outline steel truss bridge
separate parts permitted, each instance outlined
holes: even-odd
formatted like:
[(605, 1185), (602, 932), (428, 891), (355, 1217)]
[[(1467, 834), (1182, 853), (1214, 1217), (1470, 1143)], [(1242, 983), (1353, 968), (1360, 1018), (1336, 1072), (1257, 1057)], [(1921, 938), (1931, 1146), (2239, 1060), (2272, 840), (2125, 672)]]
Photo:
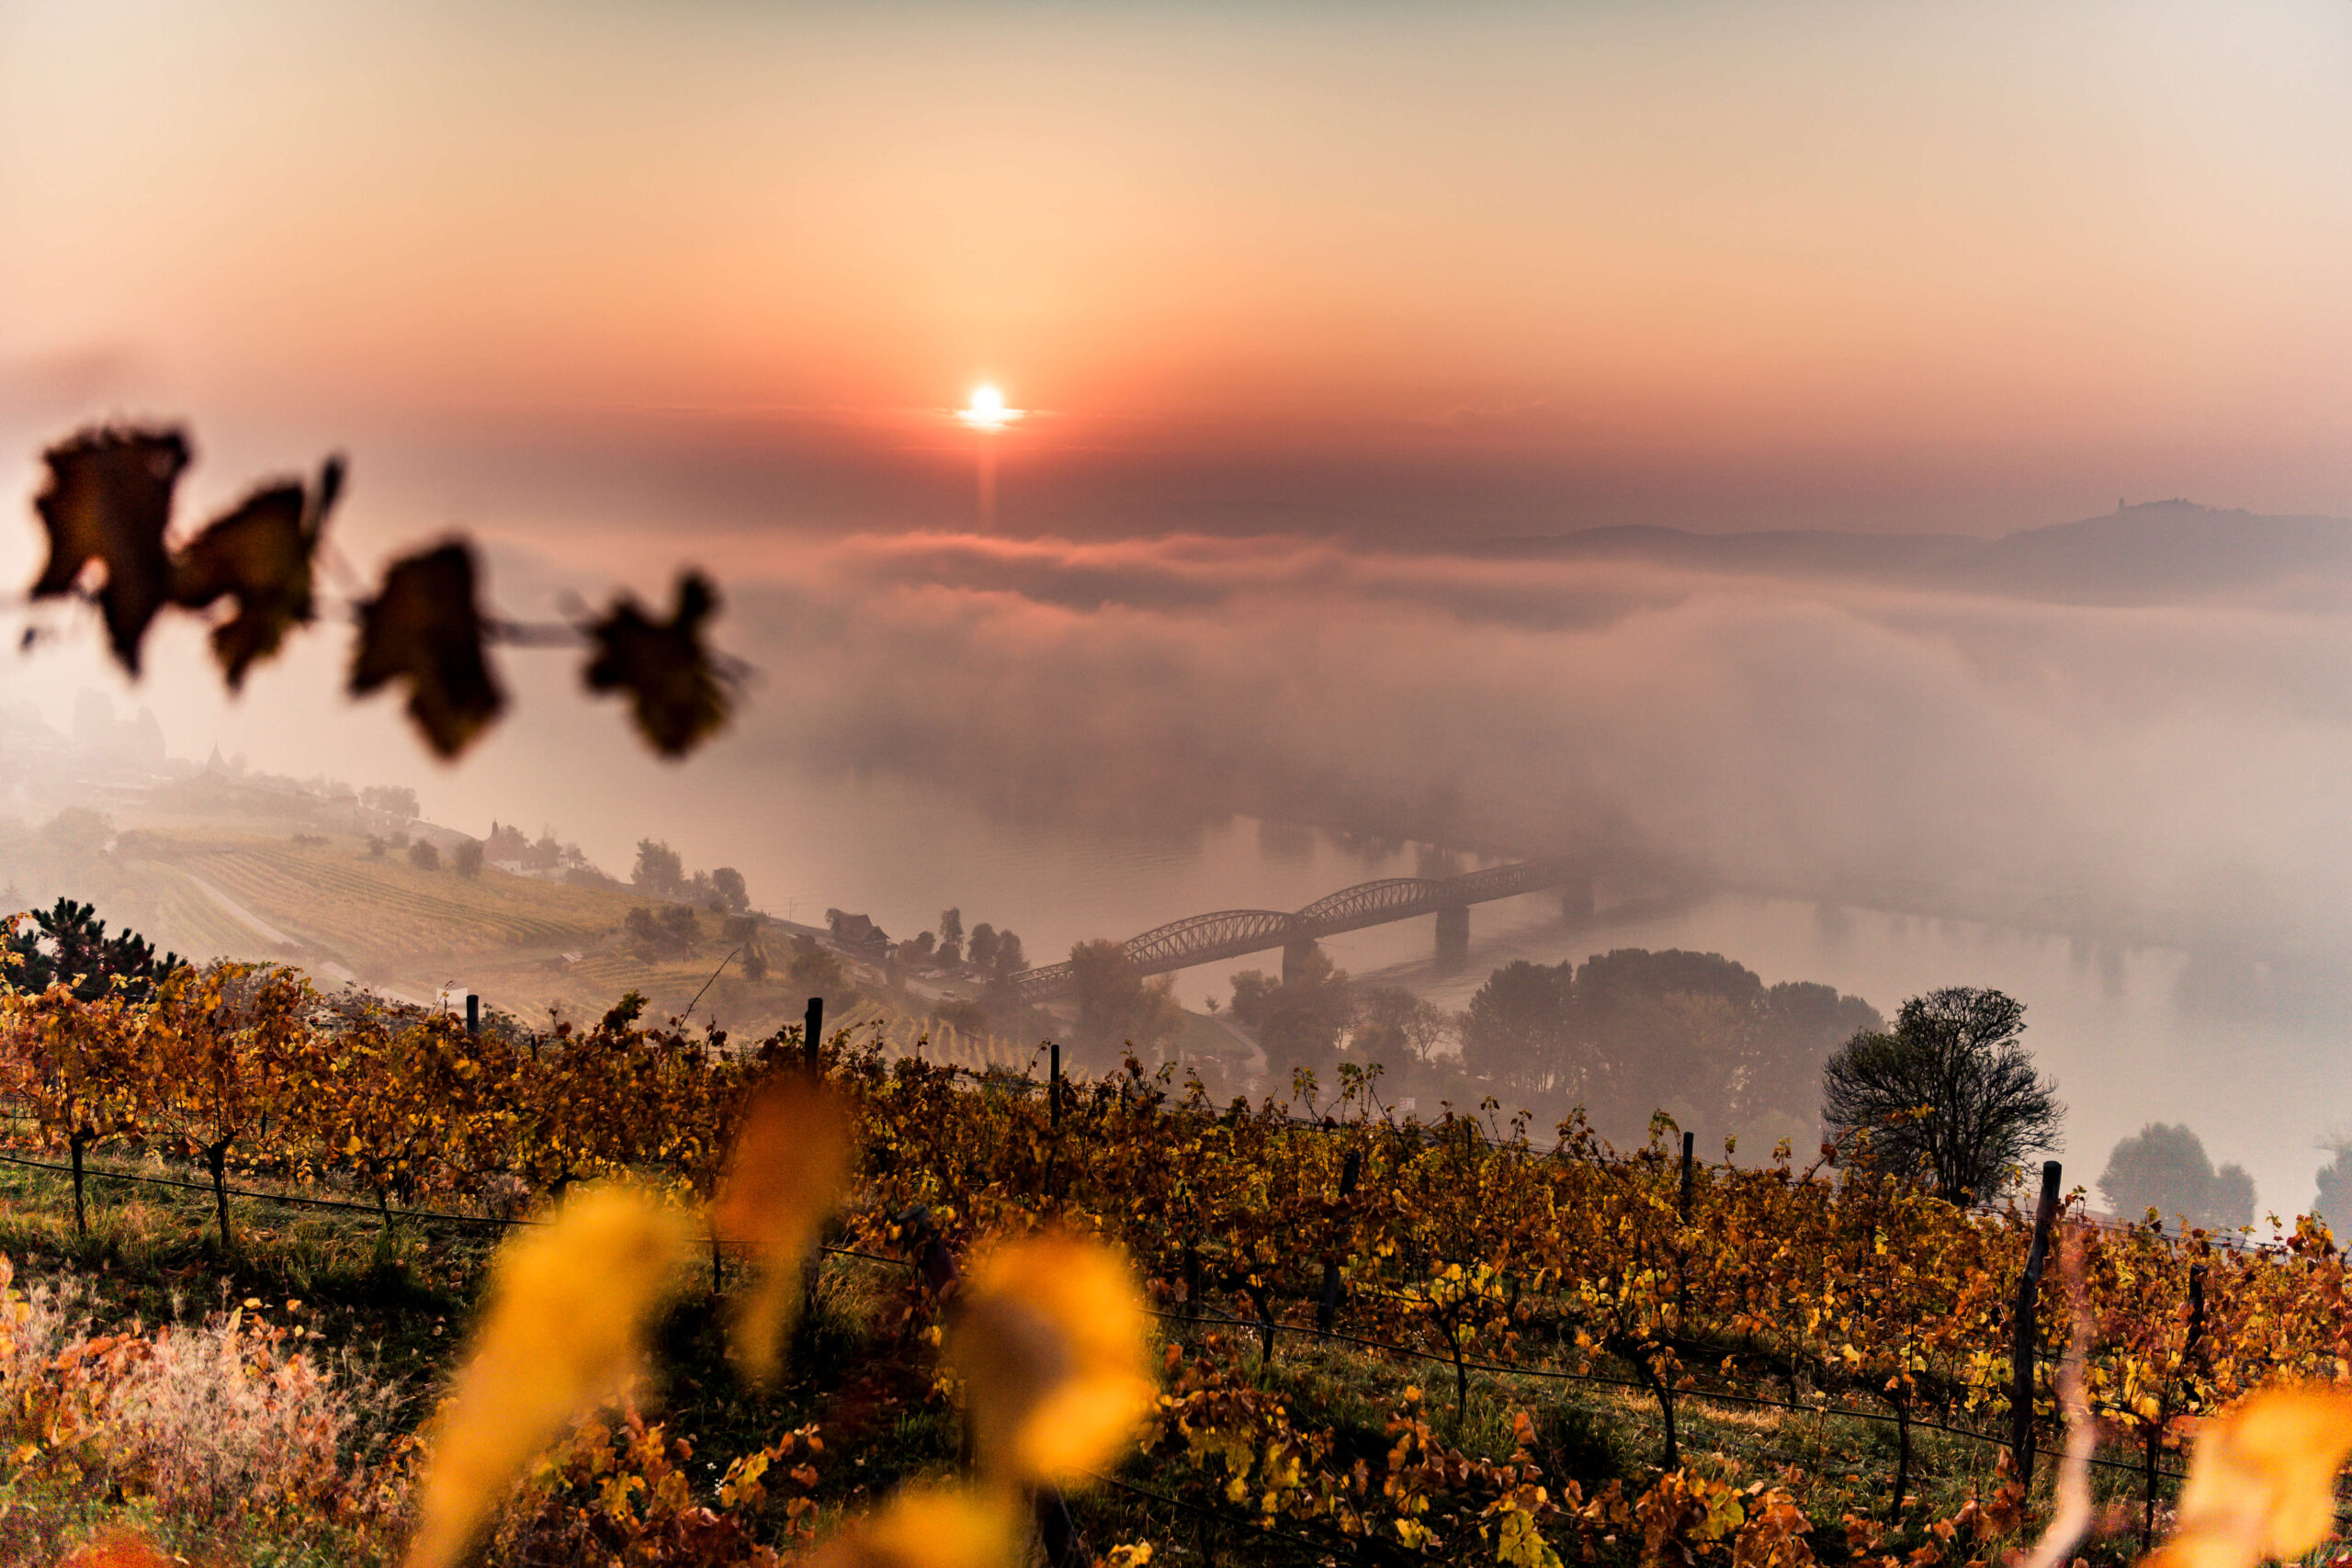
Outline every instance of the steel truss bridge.
[[(1299, 951), (1321, 938), (1421, 916), (1439, 916), (1438, 943), (1442, 959), (1452, 946), (1467, 953), (1467, 909), (1473, 905), (1589, 880), (1596, 867), (1589, 860), (1551, 859), (1505, 864), (1447, 878), (1390, 878), (1363, 883), (1335, 892), (1294, 913), (1258, 909), (1224, 910), (1193, 916), (1148, 931), (1125, 942), (1125, 955), (1144, 976), (1277, 949)], [(1067, 994), (1076, 981), (1072, 965), (1067, 962), (1028, 969), (1014, 978), (1023, 1000), (1036, 1002)]]

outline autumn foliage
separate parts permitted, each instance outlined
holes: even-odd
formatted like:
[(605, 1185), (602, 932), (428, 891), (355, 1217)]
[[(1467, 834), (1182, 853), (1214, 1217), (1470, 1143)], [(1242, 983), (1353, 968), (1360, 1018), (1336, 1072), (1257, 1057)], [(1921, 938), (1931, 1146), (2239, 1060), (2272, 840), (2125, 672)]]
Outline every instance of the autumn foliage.
[[(750, 1045), (646, 1023), (632, 1000), (587, 1031), (472, 1032), (435, 1013), (320, 1000), (292, 971), (226, 965), (170, 976), (145, 1002), (51, 988), (6, 994), (0, 1058), (10, 1089), (58, 1147), (144, 1146), (183, 1156), (220, 1181), (237, 1171), (463, 1210), (520, 1183), (545, 1205), (499, 1258), (486, 1312), (439, 1414), (394, 1482), (327, 1467), (311, 1488), (410, 1529), (410, 1562), (435, 1568), (523, 1538), (603, 1542), (616, 1562), (754, 1563), (805, 1548), (840, 1563), (1007, 1561), (1038, 1488), (1073, 1490), (1140, 1453), (1163, 1486), (1316, 1542), (1544, 1567), (1622, 1539), (1652, 1562), (1800, 1568), (1821, 1538), (1785, 1488), (1734, 1485), (1669, 1463), (1653, 1484), (1593, 1490), (1543, 1473), (1528, 1413), (1512, 1455), (1478, 1460), (1459, 1447), (1469, 1376), (1493, 1369), (1632, 1377), (1669, 1434), (1687, 1402), (1721, 1393), (1873, 1406), (1902, 1421), (1997, 1426), (2008, 1410), (2005, 1313), (2028, 1229), (2016, 1213), (1962, 1210), (1864, 1166), (1706, 1163), (1681, 1187), (1667, 1122), (1642, 1148), (1611, 1151), (1575, 1120), (1540, 1146), (1521, 1125), (1451, 1113), (1423, 1126), (1384, 1116), (1365, 1074), (1316, 1122), (1272, 1104), (1224, 1106), (1138, 1067), (1069, 1089), (1057, 1117), (1021, 1085), (829, 1041), (814, 1064), (789, 1032)], [(2070, 1254), (2092, 1335), (2082, 1386), (2111, 1440), (2195, 1458), (2171, 1557), (2233, 1568), (2315, 1540), (2310, 1500), (2352, 1440), (2340, 1375), (2352, 1279), (2327, 1233), (2307, 1222), (2281, 1258), (2140, 1227), (2088, 1231)], [(715, 1241), (743, 1258), (732, 1323), (739, 1359), (756, 1377), (777, 1367), (807, 1261), (822, 1237), (907, 1263), (908, 1322), (944, 1321), (943, 1386), (964, 1404), (975, 1445), (968, 1483), (908, 1490), (878, 1511), (820, 1533), (807, 1495), (822, 1438), (802, 1430), (736, 1461), (713, 1495), (691, 1485), (678, 1438), (636, 1410), (650, 1325)], [(1442, 1393), (1398, 1392), (1377, 1464), (1295, 1417), (1257, 1372), (1316, 1328), (1318, 1309), (1353, 1337), (1415, 1349), (1442, 1368)], [(1930, 1528), (1943, 1559), (1991, 1564), (2022, 1538), (2025, 1500), (1997, 1486)], [(1883, 1523), (1849, 1517), (1845, 1557), (1894, 1565)], [(155, 1354), (117, 1339), (71, 1359), (108, 1377)], [(2052, 1351), (2067, 1338), (2069, 1303), (2053, 1292), (2037, 1330)], [(2054, 1391), (2037, 1387), (2034, 1416), (2050, 1433), (2063, 1421)], [(220, 1186), (221, 1246), (236, 1245)]]

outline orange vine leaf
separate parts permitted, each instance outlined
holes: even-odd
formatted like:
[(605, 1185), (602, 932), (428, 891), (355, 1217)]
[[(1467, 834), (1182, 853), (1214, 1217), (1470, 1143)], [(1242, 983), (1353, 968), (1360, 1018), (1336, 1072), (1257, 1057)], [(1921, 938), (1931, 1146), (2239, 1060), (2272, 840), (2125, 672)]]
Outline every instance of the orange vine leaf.
[(2145, 1561), (2145, 1568), (2246, 1568), (2266, 1559), (2295, 1559), (2317, 1546), (2335, 1527), (2335, 1478), (2352, 1450), (2352, 1393), (2322, 1387), (2280, 1387), (2256, 1392), (2207, 1424), (2196, 1441), (2175, 1536)]
[(752, 1378), (767, 1382), (778, 1370), (782, 1335), (795, 1307), (795, 1271), (814, 1247), (821, 1223), (847, 1183), (854, 1145), (848, 1112), (832, 1092), (796, 1073), (773, 1077), (754, 1092), (746, 1108), (716, 1193), (709, 1218), (718, 1239), (752, 1249), (760, 1265), (759, 1283), (736, 1303), (733, 1328), (735, 1352)]
[(1128, 1438), (1157, 1393), (1146, 1348), (1144, 1310), (1139, 1292), (1124, 1260), (1101, 1244), (1047, 1234), (1004, 1245), (984, 1258), (968, 1281), (953, 1348), (956, 1367), (967, 1382), (982, 1472), (1002, 1479), (1068, 1486), (1081, 1483)]

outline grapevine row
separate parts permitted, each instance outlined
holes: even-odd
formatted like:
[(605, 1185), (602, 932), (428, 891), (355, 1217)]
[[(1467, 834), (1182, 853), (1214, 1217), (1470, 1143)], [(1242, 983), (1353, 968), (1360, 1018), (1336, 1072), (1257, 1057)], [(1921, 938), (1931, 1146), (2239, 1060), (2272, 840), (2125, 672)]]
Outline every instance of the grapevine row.
[[(1781, 1393), (1799, 1404), (1833, 1392), (1879, 1402), (1908, 1435), (1912, 1423), (2007, 1423), (2008, 1317), (2030, 1226), (2018, 1213), (1960, 1210), (1903, 1182), (1837, 1166), (1702, 1164), (1682, 1179), (1662, 1118), (1646, 1145), (1621, 1156), (1573, 1118), (1540, 1150), (1524, 1128), (1450, 1111), (1426, 1125), (1375, 1115), (1361, 1079), (1324, 1122), (1304, 1125), (1276, 1103), (1213, 1105), (1199, 1088), (1137, 1066), (1039, 1099), (1010, 1075), (972, 1075), (836, 1035), (820, 1055), (860, 1119), (864, 1165), (837, 1240), (899, 1256), (1052, 1221), (1120, 1244), (1167, 1312), (1250, 1323), (1259, 1359), (1276, 1355), (1279, 1337), (1329, 1331), (1413, 1347), (1451, 1362), (1456, 1421), (1474, 1365), (1589, 1372), (1603, 1363), (1627, 1368), (1658, 1404), (1668, 1471), (1675, 1470), (1679, 1401), (1712, 1386)], [(176, 973), (147, 1001), (8, 993), (0, 1040), (0, 1084), (77, 1168), (89, 1150), (114, 1145), (176, 1150), (210, 1175), (224, 1247), (233, 1246), (225, 1179), (232, 1168), (342, 1184), (392, 1204), (513, 1205), (623, 1171), (706, 1196), (746, 1090), (778, 1056), (803, 1053), (796, 1031), (750, 1045), (646, 1022), (629, 999), (588, 1031), (472, 1032), (448, 1015), (319, 998), (295, 971), (228, 966)], [(2093, 1405), (2153, 1470), (2188, 1418), (2269, 1381), (2352, 1373), (2345, 1260), (2322, 1225), (2305, 1220), (2276, 1257), (2135, 1227), (2089, 1232), (2083, 1268), (2096, 1329), (2089, 1375)], [(1200, 1431), (1256, 1429), (1252, 1444), (1298, 1442), (1225, 1371), (1203, 1362), (1178, 1380)], [(2065, 1335), (2065, 1292), (2049, 1292), (2031, 1330), (2039, 1355), (2051, 1358)], [(1277, 1511), (1336, 1507), (1308, 1464)], [(2056, 1416), (2044, 1382), (2028, 1416), (2047, 1428)]]

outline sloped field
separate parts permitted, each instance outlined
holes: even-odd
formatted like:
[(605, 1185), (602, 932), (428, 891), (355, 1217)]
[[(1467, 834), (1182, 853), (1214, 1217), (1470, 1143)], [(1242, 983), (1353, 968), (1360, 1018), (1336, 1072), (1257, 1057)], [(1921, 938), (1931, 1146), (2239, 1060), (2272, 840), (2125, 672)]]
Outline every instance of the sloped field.
[(449, 870), (423, 871), (395, 853), (371, 859), (358, 841), (335, 838), (320, 846), (280, 840), (213, 838), (191, 842), (170, 861), (214, 884), (266, 922), (360, 967), (517, 948), (560, 950), (606, 940), (617, 931), (634, 900), (627, 893), (538, 881), (486, 869), (471, 879)]

